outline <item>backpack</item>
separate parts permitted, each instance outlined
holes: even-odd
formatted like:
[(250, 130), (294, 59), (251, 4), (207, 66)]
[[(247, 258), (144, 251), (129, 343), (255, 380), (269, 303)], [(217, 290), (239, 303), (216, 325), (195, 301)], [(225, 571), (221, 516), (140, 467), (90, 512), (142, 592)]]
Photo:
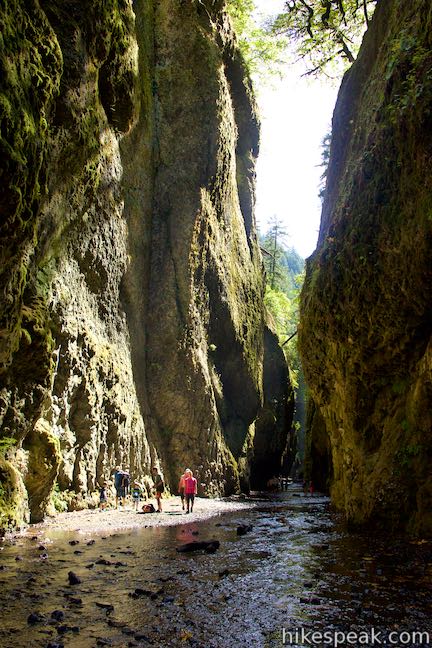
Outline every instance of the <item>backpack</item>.
[(129, 473), (125, 472), (123, 472), (122, 475), (121, 486), (124, 487), (125, 491), (125, 493), (128, 493), (129, 492), (130, 484), (130, 477)]

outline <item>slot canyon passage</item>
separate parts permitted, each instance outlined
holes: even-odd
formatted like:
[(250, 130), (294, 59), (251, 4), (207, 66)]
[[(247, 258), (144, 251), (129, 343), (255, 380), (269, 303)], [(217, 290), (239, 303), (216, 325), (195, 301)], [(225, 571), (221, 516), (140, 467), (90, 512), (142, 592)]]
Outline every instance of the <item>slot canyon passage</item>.
[[(333, 117), (331, 143), (318, 245), (308, 260), (300, 302), (298, 344), (307, 390), (307, 422), (303, 476), (310, 489), (295, 481), (298, 443), (292, 375), (265, 301), (266, 280), (255, 218), (255, 164), (259, 150), (260, 124), (250, 77), (224, 0), (5, 0), (0, 7), (0, 212), (0, 517), (1, 647), (190, 646), (205, 648), (347, 645), (426, 646), (432, 642), (431, 306), (432, 302), (432, 7), (429, 0), (378, 0), (356, 60), (343, 77)], [(151, 468), (155, 467), (165, 483), (162, 514), (140, 515), (129, 500), (116, 510), (113, 472), (118, 465), (152, 497)], [(193, 512), (186, 518), (177, 495), (178, 480), (187, 465), (196, 473), (198, 495)], [(274, 476), (293, 475), (281, 490), (264, 490)], [(106, 482), (108, 507), (99, 509), (100, 490)]]

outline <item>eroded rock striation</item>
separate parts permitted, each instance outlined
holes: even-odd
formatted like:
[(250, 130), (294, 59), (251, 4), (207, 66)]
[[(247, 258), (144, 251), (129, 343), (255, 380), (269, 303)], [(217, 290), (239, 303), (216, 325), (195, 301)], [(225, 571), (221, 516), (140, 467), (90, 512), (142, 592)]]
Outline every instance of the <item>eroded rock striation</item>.
[[(0, 464), (2, 495), (1, 524), (19, 524), (24, 518), (41, 519), (51, 502), (53, 487), (72, 509), (93, 502), (96, 489), (118, 463), (130, 468), (133, 476), (141, 479), (152, 463), (161, 464), (167, 483), (174, 487), (186, 464), (197, 471), (202, 495), (226, 494), (248, 487), (254, 448), (255, 423), (264, 407), (277, 407), (282, 413), (292, 392), (284, 374), (277, 398), (265, 404), (264, 355), (277, 353), (277, 341), (272, 335), (264, 347), (263, 272), (254, 223), (254, 163), (258, 150), (259, 126), (251, 88), (222, 2), (214, 0), (188, 2), (128, 0), (23, 3), (8, 0), (1, 9), (0, 73), (1, 165), (0, 436), (15, 439)], [(278, 424), (272, 472), (285, 447), (288, 416)]]
[(327, 453), (326, 434), (330, 440), (332, 469), (331, 490), (333, 500), (352, 522), (384, 521), (388, 525), (427, 535), (432, 535), (432, 474), (430, 470), (432, 414), (431, 366), (432, 230), (432, 179), (430, 168), (432, 149), (432, 7), (426, 0), (379, 2), (371, 26), (366, 35), (358, 59), (343, 80), (333, 118), (333, 134), (327, 187), (317, 250), (308, 261), (306, 282), (302, 296), (300, 341), (305, 373), (319, 417), (315, 417), (315, 448), (322, 459)]

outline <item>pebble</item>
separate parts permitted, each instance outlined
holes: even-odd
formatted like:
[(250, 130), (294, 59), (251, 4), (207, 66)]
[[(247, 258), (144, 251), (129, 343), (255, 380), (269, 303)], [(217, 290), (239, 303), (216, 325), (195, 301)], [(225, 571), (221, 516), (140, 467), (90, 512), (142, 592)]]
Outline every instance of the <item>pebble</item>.
[(81, 583), (81, 579), (72, 571), (70, 571), (69, 570), (68, 575), (69, 584), (72, 585), (80, 584)]
[(38, 623), (45, 621), (45, 617), (39, 613), (33, 612), (28, 616), (27, 621), (27, 623), (32, 625)]
[(237, 528), (237, 535), (242, 536), (246, 534), (252, 530), (252, 525), (239, 525)]
[(112, 612), (114, 609), (114, 605), (110, 604), (112, 603), (104, 602), (95, 602), (95, 604), (96, 606), (104, 609), (108, 612)]

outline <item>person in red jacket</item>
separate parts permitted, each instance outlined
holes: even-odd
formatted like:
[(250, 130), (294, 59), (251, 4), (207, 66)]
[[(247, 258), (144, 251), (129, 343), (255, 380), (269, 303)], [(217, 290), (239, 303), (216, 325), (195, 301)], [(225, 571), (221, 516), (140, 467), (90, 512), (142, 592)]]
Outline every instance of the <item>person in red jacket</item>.
[(186, 506), (187, 508), (186, 513), (193, 512), (194, 499), (197, 492), (197, 480), (193, 477), (193, 473), (190, 469), (186, 469), (184, 475), (185, 473), (185, 486), (184, 491), (186, 502)]

